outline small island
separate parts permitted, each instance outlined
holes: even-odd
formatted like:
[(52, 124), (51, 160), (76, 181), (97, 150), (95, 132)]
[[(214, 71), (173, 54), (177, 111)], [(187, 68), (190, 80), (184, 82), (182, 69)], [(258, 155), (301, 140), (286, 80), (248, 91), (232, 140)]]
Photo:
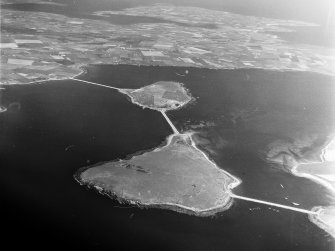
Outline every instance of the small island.
[(153, 84), (136, 90), (130, 89), (120, 89), (120, 93), (121, 92), (128, 95), (133, 103), (141, 106), (145, 108), (153, 109), (159, 111), (163, 111), (172, 110), (178, 108), (191, 101), (191, 97), (181, 83), (174, 82), (170, 81), (160, 81)]
[(166, 114), (166, 111), (180, 108), (193, 99), (181, 83), (160, 81), (136, 90), (130, 89), (117, 89), (122, 93), (128, 95), (134, 104), (161, 112), (164, 117), (172, 128), (173, 134), (168, 137), (165, 145), (141, 154), (134, 154), (123, 160), (115, 160), (80, 169), (75, 176), (78, 182), (95, 188), (102, 193), (115, 197), (120, 201), (147, 207), (164, 207), (180, 212), (204, 216), (228, 209), (232, 202), (230, 190), (240, 184), (239, 180), (222, 169), (218, 168), (201, 150), (197, 148), (192, 138), (192, 132), (179, 133)]

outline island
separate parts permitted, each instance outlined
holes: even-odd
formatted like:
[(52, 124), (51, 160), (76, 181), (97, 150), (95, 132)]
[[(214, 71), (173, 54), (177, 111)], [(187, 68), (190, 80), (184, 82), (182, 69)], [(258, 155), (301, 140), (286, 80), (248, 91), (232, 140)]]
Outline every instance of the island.
[(120, 89), (120, 92), (127, 94), (131, 99), (133, 103), (141, 106), (144, 108), (148, 108), (160, 111), (164, 111), (171, 110), (175, 109), (184, 105), (191, 101), (191, 97), (190, 96), (180, 83), (169, 81), (160, 81), (153, 84), (136, 90), (130, 89)]
[(166, 114), (166, 111), (180, 108), (192, 100), (191, 96), (181, 83), (161, 81), (136, 90), (130, 89), (117, 89), (122, 93), (128, 95), (134, 104), (161, 112), (173, 130), (173, 134), (168, 137), (165, 144), (153, 150), (138, 154), (130, 155), (125, 159), (121, 159), (82, 168), (75, 174), (75, 178), (80, 184), (89, 186), (120, 201), (141, 206), (167, 208), (177, 211), (201, 216), (205, 216), (228, 209), (232, 202), (230, 190), (240, 184), (239, 180), (219, 167), (209, 159), (207, 155), (198, 148), (192, 138), (193, 132), (179, 133)]

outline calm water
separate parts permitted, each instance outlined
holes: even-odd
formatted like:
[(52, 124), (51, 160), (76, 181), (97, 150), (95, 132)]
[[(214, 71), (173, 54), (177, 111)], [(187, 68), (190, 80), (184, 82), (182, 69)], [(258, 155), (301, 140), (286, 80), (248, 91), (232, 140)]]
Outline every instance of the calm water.
[[(123, 206), (112, 200), (77, 184), (71, 176), (81, 167), (95, 163), (124, 157), (128, 154), (158, 146), (171, 131), (169, 126), (159, 113), (135, 106), (123, 95), (114, 90), (72, 81), (51, 81), (43, 84), (7, 87), (2, 93), (1, 103), (9, 109), (0, 115), (0, 152), (2, 209), (6, 210), (3, 225), (7, 230), (4, 238), (19, 240), (25, 246), (37, 246), (42, 247), (55, 246), (116, 248), (120, 247), (137, 249), (198, 250), (333, 250), (334, 242), (327, 234), (309, 221), (306, 215), (285, 210), (275, 211), (266, 206), (237, 200), (230, 210), (208, 218), (199, 218), (159, 209), (141, 209)], [(264, 161), (262, 151), (267, 143), (279, 138), (294, 138), (297, 131), (307, 134), (313, 133), (322, 137), (332, 131), (331, 115), (331, 78), (316, 74), (304, 73), (284, 73), (256, 70), (207, 70), (188, 68), (189, 72), (185, 77), (177, 75), (185, 72), (186, 68), (168, 67), (92, 66), (83, 78), (115, 87), (136, 88), (161, 80), (182, 81), (195, 97), (199, 97), (194, 104), (168, 114), (180, 130), (187, 130), (201, 121), (210, 121), (214, 126), (197, 129), (202, 140), (200, 145), (218, 165), (243, 180), (243, 184), (234, 191), (241, 195), (289, 204), (283, 197), (287, 196), (305, 208), (317, 205), (327, 205), (326, 190), (313, 182), (292, 176), (276, 166), (271, 166)], [(243, 109), (249, 111), (249, 120), (237, 119), (235, 124), (231, 122), (232, 115)]]

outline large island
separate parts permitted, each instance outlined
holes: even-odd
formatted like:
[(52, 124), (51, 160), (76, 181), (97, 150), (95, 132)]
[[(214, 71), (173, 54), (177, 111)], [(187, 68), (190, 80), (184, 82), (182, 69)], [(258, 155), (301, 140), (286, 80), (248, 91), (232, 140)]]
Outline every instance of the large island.
[(160, 81), (140, 89), (117, 89), (122, 93), (128, 95), (132, 102), (145, 108), (156, 110), (161, 112), (173, 130), (173, 134), (168, 137), (165, 145), (150, 151), (137, 155), (130, 156), (123, 160), (115, 160), (79, 170), (75, 177), (78, 182), (95, 188), (122, 201), (143, 206), (166, 207), (176, 211), (199, 215), (207, 215), (227, 209), (231, 204), (230, 190), (239, 184), (239, 180), (220, 168), (210, 161), (204, 152), (197, 148), (192, 138), (192, 132), (179, 133), (167, 116), (165, 111), (179, 108), (193, 100), (181, 83)]

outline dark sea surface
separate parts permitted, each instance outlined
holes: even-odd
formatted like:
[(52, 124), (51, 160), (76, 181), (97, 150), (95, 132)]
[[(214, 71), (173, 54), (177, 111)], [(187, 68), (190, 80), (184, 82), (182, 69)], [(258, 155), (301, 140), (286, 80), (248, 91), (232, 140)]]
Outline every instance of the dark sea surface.
[[(135, 152), (153, 148), (161, 144), (172, 131), (160, 113), (133, 105), (128, 98), (115, 90), (91, 85), (71, 80), (21, 86), (8, 86), (2, 91), (1, 104), (9, 109), (0, 115), (0, 126), (1, 206), (4, 211), (2, 225), (6, 232), (2, 237), (17, 246), (42, 248), (59, 247), (124, 249), (187, 250), (312, 250), (325, 251), (334, 249), (334, 240), (326, 233), (308, 220), (305, 214), (249, 202), (235, 200), (231, 208), (212, 217), (201, 218), (160, 209), (143, 209), (122, 205), (116, 201), (78, 184), (72, 176), (81, 167), (126, 156)], [(143, 67), (121, 65), (117, 66), (90, 66), (82, 79), (121, 88), (137, 88), (162, 80), (170, 80), (184, 83), (196, 100), (182, 109), (167, 113), (179, 131), (194, 130), (197, 134), (199, 145), (218, 165), (242, 180), (242, 184), (233, 191), (237, 194), (291, 205), (292, 201), (307, 209), (317, 205), (328, 205), (327, 191), (316, 183), (291, 175), (278, 165), (272, 165), (264, 160), (264, 150), (268, 144), (278, 139), (292, 141), (313, 135), (322, 141), (334, 131), (332, 102), (333, 78), (319, 74), (254, 70), (215, 70), (173, 67)], [(205, 126), (193, 128), (202, 123), (209, 123)]]

